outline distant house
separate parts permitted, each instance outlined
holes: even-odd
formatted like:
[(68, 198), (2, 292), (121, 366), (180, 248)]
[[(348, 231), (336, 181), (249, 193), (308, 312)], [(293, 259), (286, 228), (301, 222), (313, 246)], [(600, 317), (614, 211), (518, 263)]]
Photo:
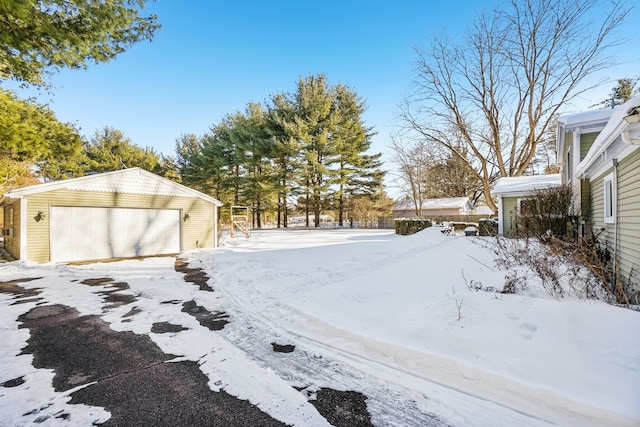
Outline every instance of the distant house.
[(587, 236), (594, 231), (601, 232), (600, 241), (607, 245), (613, 256), (614, 270), (622, 280), (635, 282), (635, 291), (640, 291), (640, 195), (640, 95), (613, 109), (591, 111), (561, 116), (558, 123), (557, 148), (561, 166), (562, 181), (572, 183), (574, 191), (574, 206), (579, 215), (582, 235)]
[[(436, 216), (448, 216), (467, 215), (471, 213), (473, 209), (473, 203), (466, 197), (457, 197), (455, 198), (450, 198), (428, 199), (423, 201), (421, 212), (423, 217)], [(417, 216), (415, 203), (411, 200), (404, 200), (396, 203), (392, 208), (393, 218), (408, 218)]]
[(533, 191), (561, 186), (561, 179), (560, 174), (550, 174), (548, 175), (520, 176), (516, 177), (507, 177), (499, 178), (494, 187), (492, 193), (498, 199), (498, 233), (507, 236), (512, 236), (516, 235), (520, 225), (518, 220), (522, 206)]
[(486, 218), (490, 218), (494, 216), (494, 212), (489, 206), (485, 205), (475, 205), (471, 213), (471, 215), (485, 216)]
[(217, 208), (223, 204), (209, 196), (139, 168), (124, 170), (47, 183), (9, 191), (2, 201), (4, 216), (4, 226), (3, 230), (5, 248), (14, 258), (39, 262), (68, 262), (169, 254), (173, 254), (192, 249), (217, 246)]

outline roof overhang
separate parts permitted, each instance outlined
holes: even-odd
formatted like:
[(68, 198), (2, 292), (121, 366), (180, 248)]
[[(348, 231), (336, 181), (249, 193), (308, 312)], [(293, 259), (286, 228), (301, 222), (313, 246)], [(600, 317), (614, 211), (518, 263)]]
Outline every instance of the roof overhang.
[(560, 174), (549, 174), (545, 175), (538, 175), (511, 177), (503, 177), (498, 179), (491, 194), (505, 196), (512, 196), (525, 195), (533, 191), (546, 189), (549, 188), (559, 187), (562, 183)]
[(80, 191), (88, 191), (109, 193), (137, 194), (142, 195), (198, 198), (218, 206), (222, 206), (221, 202), (210, 196), (176, 182), (164, 178), (140, 168), (122, 170), (45, 183), (13, 190), (6, 193), (4, 198), (15, 199), (21, 199), (27, 196), (62, 189)]

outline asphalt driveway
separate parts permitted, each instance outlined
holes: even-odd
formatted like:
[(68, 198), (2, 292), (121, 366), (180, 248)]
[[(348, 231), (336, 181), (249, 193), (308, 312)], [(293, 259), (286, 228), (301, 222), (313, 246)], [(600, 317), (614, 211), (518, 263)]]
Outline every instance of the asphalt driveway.
[[(70, 392), (70, 405), (81, 404), (103, 408), (112, 415), (101, 426), (278, 426), (285, 425), (249, 402), (230, 395), (223, 390), (214, 392), (208, 385), (209, 378), (200, 370), (197, 362), (187, 361), (165, 353), (147, 335), (110, 329), (109, 324), (96, 315), (81, 315), (75, 308), (61, 304), (51, 304), (40, 296), (40, 288), (19, 286), (36, 278), (0, 282), (0, 293), (11, 295), (10, 305), (35, 303), (35, 306), (18, 317), (21, 329), (28, 329), (29, 337), (21, 354), (33, 354), (33, 367), (40, 369), (51, 369), (54, 373), (52, 385), (56, 392)], [(366, 397), (359, 393), (338, 391), (327, 388), (319, 390), (309, 402), (334, 426), (372, 426), (365, 401)], [(83, 280), (79, 284), (94, 287), (104, 298), (103, 310), (130, 305), (134, 307), (122, 316), (124, 321), (139, 313), (135, 308), (135, 296), (126, 292), (128, 284), (105, 277)], [(174, 304), (182, 304), (182, 311), (191, 315), (203, 326), (214, 332), (223, 328), (228, 322), (225, 312), (209, 312), (192, 301), (169, 301)], [(184, 274), (184, 280), (198, 286), (201, 291), (212, 292), (206, 274), (178, 259), (175, 266), (175, 270)], [(75, 425), (72, 414), (62, 410), (53, 416), (45, 411), (41, 414), (24, 414), (35, 424), (55, 425), (60, 424)], [(181, 326), (165, 322), (153, 323), (152, 333), (174, 333), (181, 331)], [(24, 378), (16, 376), (0, 384), (0, 393), (10, 393), (12, 388), (24, 384)], [(273, 345), (273, 352), (290, 352), (296, 347)], [(0, 426), (5, 426), (0, 410)]]

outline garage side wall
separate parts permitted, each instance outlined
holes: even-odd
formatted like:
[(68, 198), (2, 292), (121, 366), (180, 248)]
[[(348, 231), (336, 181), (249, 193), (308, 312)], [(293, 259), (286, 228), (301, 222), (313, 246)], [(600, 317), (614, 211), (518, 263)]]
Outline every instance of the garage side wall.
[[(181, 219), (188, 213), (188, 219), (181, 222), (181, 240), (182, 250), (201, 248), (214, 247), (214, 205), (204, 200), (197, 198), (142, 195), (135, 194), (109, 193), (62, 190), (56, 190), (27, 196), (28, 201), (27, 206), (27, 259), (38, 262), (50, 262), (50, 230), (51, 206), (108, 207), (171, 209), (181, 209)], [(38, 212), (42, 212), (45, 216), (43, 220), (35, 221)]]
[(20, 259), (20, 223), (21, 225), (20, 216), (20, 202), (18, 201), (4, 207), (4, 227), (12, 229), (12, 236), (6, 236), (4, 240), (4, 248), (16, 259)]

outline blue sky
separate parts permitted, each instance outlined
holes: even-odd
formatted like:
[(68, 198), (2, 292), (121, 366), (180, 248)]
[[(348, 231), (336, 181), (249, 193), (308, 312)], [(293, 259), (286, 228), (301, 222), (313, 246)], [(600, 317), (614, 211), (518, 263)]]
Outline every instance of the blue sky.
[[(389, 134), (394, 128), (399, 103), (411, 90), (415, 46), (426, 46), (434, 34), (460, 35), (483, 7), (491, 7), (494, 1), (466, 0), (431, 1), (427, 0), (370, 1), (352, 0), (314, 2), (292, 1), (233, 1), (159, 0), (148, 4), (146, 10), (157, 14), (162, 27), (152, 42), (142, 42), (129, 49), (112, 62), (92, 65), (86, 70), (62, 70), (51, 79), (55, 87), (52, 95), (40, 95), (40, 101), (49, 104), (60, 120), (76, 124), (87, 137), (105, 126), (117, 127), (138, 146), (151, 147), (166, 155), (174, 154), (175, 140), (184, 133), (203, 134), (227, 114), (244, 109), (248, 102), (263, 102), (276, 92), (293, 92), (298, 78), (325, 72), (331, 83), (346, 83), (365, 100), (368, 108), (364, 116), (365, 122), (377, 131), (372, 148), (374, 152), (388, 152)], [(630, 41), (618, 51), (624, 63), (607, 71), (611, 79), (640, 75), (640, 6), (636, 6), (622, 32)], [(602, 99), (614, 84), (609, 83), (583, 99), (583, 108)]]

